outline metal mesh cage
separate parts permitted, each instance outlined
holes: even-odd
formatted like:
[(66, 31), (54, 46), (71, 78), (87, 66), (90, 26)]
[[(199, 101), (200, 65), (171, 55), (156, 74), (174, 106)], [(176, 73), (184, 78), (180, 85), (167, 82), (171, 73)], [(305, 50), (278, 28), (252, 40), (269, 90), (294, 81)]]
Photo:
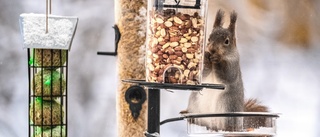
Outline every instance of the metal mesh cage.
[(29, 137), (67, 137), (67, 107), (68, 103), (67, 99), (67, 95), (68, 67), (68, 50), (52, 49), (32, 49), (28, 48), (28, 64), (29, 98)]

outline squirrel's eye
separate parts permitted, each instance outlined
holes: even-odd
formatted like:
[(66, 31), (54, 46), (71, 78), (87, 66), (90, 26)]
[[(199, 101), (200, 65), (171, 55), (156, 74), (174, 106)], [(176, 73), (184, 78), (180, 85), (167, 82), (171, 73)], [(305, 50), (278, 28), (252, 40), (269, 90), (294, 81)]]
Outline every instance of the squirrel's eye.
[(225, 45), (229, 45), (229, 38), (227, 38), (224, 43)]

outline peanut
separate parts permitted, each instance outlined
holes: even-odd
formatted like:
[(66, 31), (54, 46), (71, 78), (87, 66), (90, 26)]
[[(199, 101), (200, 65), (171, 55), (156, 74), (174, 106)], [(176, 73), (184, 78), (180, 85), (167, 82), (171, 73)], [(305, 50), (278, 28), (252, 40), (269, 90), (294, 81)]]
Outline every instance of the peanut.
[[(201, 17), (196, 13), (192, 14), (187, 14), (177, 13), (173, 10), (164, 10), (163, 13), (154, 12), (156, 13), (150, 17), (151, 25), (148, 29), (150, 29), (148, 32), (148, 38), (150, 38), (146, 55), (147, 71), (148, 80), (154, 82), (165, 82), (174, 83), (181, 82), (184, 84), (196, 84), (199, 78), (200, 70), (200, 65), (202, 57), (202, 50), (203, 32), (203, 21)], [(164, 70), (170, 66), (177, 67), (168, 69), (165, 75)], [(179, 70), (175, 68), (179, 68), (182, 73), (181, 75)], [(166, 78), (162, 79), (164, 74)]]

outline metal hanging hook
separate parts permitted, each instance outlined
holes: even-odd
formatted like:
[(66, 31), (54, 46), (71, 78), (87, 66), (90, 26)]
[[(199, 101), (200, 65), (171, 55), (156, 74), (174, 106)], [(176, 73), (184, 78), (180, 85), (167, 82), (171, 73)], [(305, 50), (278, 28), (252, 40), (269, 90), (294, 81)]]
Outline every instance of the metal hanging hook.
[(46, 33), (48, 33), (48, 14), (51, 14), (51, 0), (46, 0)]
[(118, 50), (118, 44), (120, 40), (121, 36), (120, 30), (119, 29), (117, 25), (114, 25), (113, 28), (114, 28), (115, 36), (115, 51), (113, 52), (108, 52), (98, 51), (97, 54), (100, 55), (117, 56), (118, 52), (117, 54)]

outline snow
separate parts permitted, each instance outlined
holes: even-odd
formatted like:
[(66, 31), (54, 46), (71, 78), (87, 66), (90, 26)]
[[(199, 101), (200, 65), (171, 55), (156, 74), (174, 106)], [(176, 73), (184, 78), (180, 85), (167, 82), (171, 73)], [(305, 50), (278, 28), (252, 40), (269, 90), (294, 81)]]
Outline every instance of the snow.
[[(289, 45), (278, 43), (274, 37), (283, 19), (273, 12), (260, 18), (263, 25), (256, 24), (251, 22), (251, 17), (244, 17), (251, 13), (244, 5), (244, 1), (220, 0), (220, 3), (234, 3), (227, 6), (236, 10), (239, 18), (237, 26), (238, 46), (240, 53), (242, 74), (247, 98), (251, 97), (260, 99), (262, 103), (268, 106), (272, 112), (282, 114), (277, 121), (277, 137), (319, 137), (320, 115), (320, 70), (320, 58), (319, 35), (314, 35), (314, 41), (309, 49), (293, 48)], [(92, 137), (96, 136), (111, 137), (117, 137), (116, 116), (115, 106), (118, 81), (117, 82), (116, 57), (97, 56), (96, 52), (101, 50), (114, 51), (114, 31), (112, 27), (114, 23), (114, 1), (102, 0), (72, 0), (70, 1), (53, 1), (53, 14), (78, 16), (80, 20), (75, 38), (69, 56), (68, 108), (69, 122), (68, 133), (70, 137)], [(0, 0), (0, 111), (0, 137), (27, 137), (28, 131), (28, 88), (27, 57), (26, 50), (21, 50), (21, 35), (19, 31), (18, 17), (22, 13), (30, 12), (45, 13), (45, 1), (22, 0)], [(180, 111), (186, 108), (190, 92), (169, 92), (163, 91), (161, 95), (161, 120), (178, 116)], [(188, 137), (186, 120), (162, 125), (160, 133), (164, 137)], [(218, 9), (210, 6), (214, 12)], [(320, 30), (318, 26), (314, 31)], [(217, 8), (219, 0), (215, 4)]]
[(46, 15), (42, 14), (34, 14), (30, 13), (32, 14), (22, 14), (19, 16), (23, 19), (21, 19), (22, 31), (24, 42), (24, 47), (27, 48), (50, 48), (69, 49), (70, 44), (73, 37), (75, 27), (76, 23), (73, 23), (72, 19), (73, 20), (77, 18), (70, 18), (59, 16), (53, 15), (49, 15), (48, 20), (48, 33), (46, 33)]
[(208, 130), (207, 129), (205, 126), (201, 126), (193, 124), (189, 124), (188, 130), (189, 136), (199, 136), (222, 135), (235, 135), (233, 136), (240, 135), (251, 135), (249, 136), (256, 135), (275, 135), (276, 133), (276, 128), (274, 127), (263, 127), (255, 128), (250, 131), (237, 132), (233, 132), (220, 130), (216, 131)]

